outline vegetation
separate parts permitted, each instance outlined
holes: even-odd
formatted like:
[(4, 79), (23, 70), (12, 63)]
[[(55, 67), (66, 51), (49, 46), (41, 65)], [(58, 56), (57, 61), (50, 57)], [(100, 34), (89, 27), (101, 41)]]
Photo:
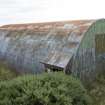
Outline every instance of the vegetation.
[[(48, 74), (34, 75), (29, 75), (25, 76), (17, 77), (17, 73), (14, 72), (10, 69), (9, 68), (6, 63), (2, 62), (0, 62), (0, 105), (91, 105), (91, 100), (93, 101), (92, 105), (105, 105), (105, 75), (99, 75), (94, 82), (93, 82), (86, 87), (87, 91), (86, 93), (86, 91), (82, 85), (79, 80), (73, 78), (73, 77), (65, 75), (62, 73), (57, 73), (51, 74), (53, 73)], [(90, 99), (89, 95), (92, 98)], [(7, 80), (9, 81), (4, 81)], [(88, 91), (88, 96), (87, 94)]]
[(0, 62), (0, 81), (7, 80), (9, 80), (17, 76), (17, 73), (13, 71), (10, 69), (9, 69), (8, 65), (4, 62)]
[(92, 98), (93, 102), (94, 100), (94, 105), (105, 105), (105, 75), (102, 75), (102, 74), (98, 76), (94, 82), (87, 87), (88, 89), (87, 88), (88, 92)]
[(32, 75), (22, 76), (12, 80), (8, 81), (6, 81), (0, 82), (0, 105), (90, 105), (91, 103), (91, 101), (86, 91), (80, 82), (80, 81), (70, 76), (65, 75), (62, 73), (50, 73), (48, 74)]

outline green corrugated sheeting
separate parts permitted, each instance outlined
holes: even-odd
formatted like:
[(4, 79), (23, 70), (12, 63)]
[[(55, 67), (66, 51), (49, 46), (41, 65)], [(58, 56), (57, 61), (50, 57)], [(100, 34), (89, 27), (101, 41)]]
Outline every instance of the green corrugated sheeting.
[[(102, 42), (101, 37), (102, 39), (104, 38), (105, 40), (105, 36), (101, 36), (105, 33), (105, 21), (104, 19), (100, 19), (102, 20), (99, 20), (94, 23), (90, 26), (88, 30), (85, 34), (82, 40), (76, 53), (74, 59), (73, 70), (71, 70), (76, 72), (73, 72), (74, 74), (75, 75), (82, 79), (83, 80), (88, 80), (89, 82), (89, 79), (92, 80), (100, 70), (97, 70), (96, 68), (98, 64), (97, 63), (97, 59), (96, 59), (97, 57), (96, 52), (97, 54), (96, 46), (96, 43), (98, 43), (98, 46), (97, 47), (102, 47), (104, 48), (98, 48), (100, 49), (99, 53), (101, 53), (101, 49), (104, 53), (105, 45), (104, 47), (102, 46)], [(97, 33), (98, 34), (100, 35), (98, 39), (97, 37), (98, 40), (97, 41), (99, 42), (96, 42)]]
[(80, 48), (78, 49), (85, 48), (91, 48), (95, 46), (94, 43), (95, 36), (96, 34), (105, 33), (105, 20), (100, 20), (98, 21), (91, 26), (84, 36), (84, 39), (83, 37), (82, 41), (80, 45)]

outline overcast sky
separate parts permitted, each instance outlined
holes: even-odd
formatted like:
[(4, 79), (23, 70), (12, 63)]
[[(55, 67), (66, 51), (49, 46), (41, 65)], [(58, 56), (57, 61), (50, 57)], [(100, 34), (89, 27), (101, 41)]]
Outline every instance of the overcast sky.
[(26, 23), (39, 22), (50, 21), (67, 20), (84, 19), (90, 19), (105, 18), (105, 0), (0, 0), (0, 25), (2, 24), (19, 23)]

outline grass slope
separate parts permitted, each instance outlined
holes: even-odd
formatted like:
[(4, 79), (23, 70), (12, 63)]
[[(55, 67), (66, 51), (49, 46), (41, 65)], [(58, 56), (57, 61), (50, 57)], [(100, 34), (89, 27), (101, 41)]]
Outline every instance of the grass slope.
[[(94, 102), (94, 105), (105, 105), (105, 73), (104, 75), (98, 76), (96, 80), (87, 86), (88, 93), (91, 97)], [(18, 76), (17, 75), (17, 74), (10, 69), (9, 68), (6, 63), (2, 62), (0, 62), (0, 80), (1, 82), (5, 80), (10, 80)]]
[(13, 78), (17, 77), (17, 73), (11, 70), (5, 62), (0, 62), (0, 81), (7, 80), (9, 80)]
[(94, 105), (105, 105), (105, 75), (100, 75), (102, 76), (98, 76), (96, 80), (91, 84), (90, 85), (89, 87), (88, 85), (88, 92), (92, 98), (94, 102)]
[(63, 73), (44, 73), (46, 74), (34, 75), (27, 75), (19, 77), (15, 79), (9, 81), (5, 81), (0, 83), (0, 105), (92, 105), (90, 97), (87, 95), (87, 91), (85, 90), (83, 86), (79, 80), (74, 78), (70, 76), (68, 76)]

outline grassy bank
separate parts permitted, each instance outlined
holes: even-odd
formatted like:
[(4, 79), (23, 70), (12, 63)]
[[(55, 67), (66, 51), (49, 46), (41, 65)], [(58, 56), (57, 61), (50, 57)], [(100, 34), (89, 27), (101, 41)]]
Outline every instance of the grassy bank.
[(103, 74), (104, 75), (99, 75), (94, 82), (93, 82), (86, 87), (88, 91), (88, 93), (91, 97), (94, 103), (94, 105), (105, 105), (105, 75)]
[[(49, 85), (55, 86), (55, 87), (56, 92), (52, 93), (51, 94), (59, 96), (61, 98), (65, 99), (64, 101), (68, 101), (66, 99), (67, 97), (65, 98), (66, 95), (65, 94), (71, 92), (69, 90), (72, 90), (71, 93), (75, 95), (73, 96), (69, 96), (70, 100), (71, 98), (71, 104), (69, 105), (72, 105), (72, 104), (72, 100), (75, 104), (73, 104), (73, 105), (77, 105), (73, 100), (77, 97), (76, 101), (78, 102), (78, 105), (84, 105), (88, 105), (86, 104), (80, 103), (83, 102), (84, 99), (86, 101), (83, 97), (87, 95), (90, 95), (92, 100), (93, 100), (94, 104), (91, 105), (105, 105), (105, 75), (101, 75), (97, 77), (95, 81), (88, 85), (86, 88), (88, 93), (86, 94), (86, 92), (84, 95), (85, 90), (82, 85), (79, 81), (74, 79), (71, 76), (68, 80), (68, 76), (59, 73), (51, 77), (51, 75), (40, 75), (36, 80), (36, 77), (30, 76), (25, 76), (27, 77), (22, 76), (17, 78), (18, 74), (10, 69), (9, 68), (6, 63), (2, 62), (0, 62), (0, 86), (1, 86), (3, 86), (3, 88), (1, 87), (1, 95), (0, 97), (4, 99), (5, 98), (9, 100), (8, 98), (8, 94), (12, 94), (16, 99), (17, 105), (18, 103), (18, 99), (19, 98), (19, 102), (23, 102), (24, 104), (19, 103), (22, 105), (26, 104), (24, 103), (25, 97), (28, 104), (27, 99), (28, 98), (30, 98), (27, 95), (27, 93), (24, 93), (24, 89), (26, 89), (26, 92), (31, 92), (29, 93), (28, 94), (29, 96), (33, 95), (37, 94), (37, 95), (38, 97), (34, 96), (36, 97), (32, 96), (32, 97), (36, 99), (36, 98), (40, 97), (41, 99), (40, 95), (38, 96), (37, 92), (38, 93), (42, 94), (43, 97), (41, 100), (41, 101), (46, 102), (44, 101), (49, 101), (50, 96), (49, 95), (51, 93), (47, 93), (46, 88), (47, 88), (51, 89), (53, 89), (48, 91), (50, 92), (54, 92), (52, 91), (54, 88), (50, 87), (51, 86)], [(60, 86), (59, 84), (61, 90), (56, 90), (57, 85), (56, 87), (55, 85), (59, 82), (60, 82)], [(39, 86), (38, 89), (36, 85), (34, 88), (34, 86), (37, 82), (38, 86), (41, 85), (40, 89), (42, 89), (42, 91), (39, 90)], [(46, 97), (45, 96), (44, 97), (43, 94), (47, 94), (48, 95), (45, 100), (42, 99)], [(64, 91), (63, 96), (62, 96), (58, 93), (62, 91), (63, 93)], [(32, 89), (36, 88), (37, 90), (32, 90), (32, 92), (31, 91), (27, 86)], [(34, 91), (36, 93), (34, 94), (30, 94)], [(4, 97), (3, 94), (7, 95), (7, 97)], [(17, 96), (19, 94), (20, 94), (20, 98)], [(67, 87), (70, 86), (70, 89), (65, 87)], [(15, 80), (11, 80), (14, 78), (16, 78)], [(14, 90), (14, 94), (11, 93), (13, 93), (13, 89)], [(10, 81), (5, 81), (5, 80), (9, 80)], [(29, 100), (33, 102), (31, 99)], [(81, 101), (79, 104), (80, 99)], [(44, 82), (45, 84), (45, 85), (43, 84)], [(3, 91), (5, 93), (2, 93)], [(4, 102), (6, 102), (5, 99)], [(11, 90), (12, 87), (12, 92)], [(23, 97), (23, 100), (20, 99), (22, 99)], [(23, 94), (22, 92), (23, 90)], [(49, 81), (50, 80), (52, 81)], [(25, 86), (27, 87), (24, 87)], [(15, 93), (16, 91), (16, 94)], [(41, 92), (43, 93), (40, 93)]]
[(83, 86), (79, 80), (72, 77), (73, 76), (68, 76), (63, 73), (44, 73), (46, 74), (34, 75), (27, 75), (19, 77), (9, 81), (5, 81), (0, 83), (0, 105), (92, 105), (91, 102), (91, 100)]
[(10, 80), (16, 77), (17, 77), (18, 74), (14, 71), (9, 68), (6, 62), (0, 62), (0, 81), (6, 80)]

